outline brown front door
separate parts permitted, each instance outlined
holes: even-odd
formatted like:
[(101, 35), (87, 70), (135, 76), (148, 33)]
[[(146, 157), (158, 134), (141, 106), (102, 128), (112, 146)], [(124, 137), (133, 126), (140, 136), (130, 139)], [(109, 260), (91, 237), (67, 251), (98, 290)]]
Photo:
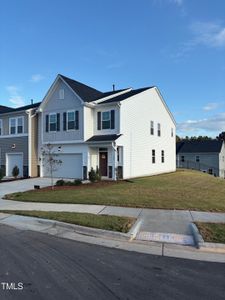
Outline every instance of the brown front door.
[(100, 152), (99, 155), (99, 160), (100, 170), (101, 176), (107, 176), (107, 172), (108, 158), (108, 153), (106, 152)]

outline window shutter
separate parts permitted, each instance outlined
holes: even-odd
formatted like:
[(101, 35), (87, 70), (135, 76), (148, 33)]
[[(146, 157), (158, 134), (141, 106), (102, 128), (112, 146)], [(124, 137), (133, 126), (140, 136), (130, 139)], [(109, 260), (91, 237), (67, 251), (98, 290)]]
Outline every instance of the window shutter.
[(111, 110), (111, 129), (115, 129), (115, 110)]
[(46, 132), (50, 131), (49, 130), (49, 115), (46, 115)]
[(79, 127), (79, 111), (75, 111), (75, 129), (77, 129), (78, 131)]
[(67, 114), (65, 111), (63, 114), (63, 130), (66, 131), (67, 127)]
[(100, 130), (101, 130), (101, 112), (98, 112), (97, 115), (97, 129)]
[(60, 113), (57, 113), (57, 131), (60, 131)]

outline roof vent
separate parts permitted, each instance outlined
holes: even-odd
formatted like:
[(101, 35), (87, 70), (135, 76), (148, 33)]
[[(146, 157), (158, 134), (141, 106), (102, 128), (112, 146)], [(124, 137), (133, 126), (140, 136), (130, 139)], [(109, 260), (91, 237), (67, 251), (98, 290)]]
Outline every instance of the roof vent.
[(115, 91), (115, 84), (113, 84), (112, 87), (113, 87), (113, 91)]
[(31, 105), (33, 105), (33, 99), (31, 99)]

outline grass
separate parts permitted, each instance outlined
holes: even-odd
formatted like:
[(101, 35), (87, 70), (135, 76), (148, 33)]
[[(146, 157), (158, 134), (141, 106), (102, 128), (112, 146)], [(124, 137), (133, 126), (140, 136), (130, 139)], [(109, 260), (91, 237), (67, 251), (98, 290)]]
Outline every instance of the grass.
[(101, 215), (97, 215), (85, 213), (61, 212), (54, 212), (38, 211), (8, 210), (3, 210), (5, 211), (0, 211), (5, 213), (18, 215), (29, 216), (47, 219), (55, 220), (59, 221), (78, 225), (83, 226), (90, 227), (107, 230), (123, 232), (124, 233), (128, 232), (131, 227), (136, 220), (135, 218), (121, 217), (115, 216)]
[(221, 243), (225, 243), (225, 224), (223, 223), (208, 223), (196, 222), (196, 224), (204, 240), (204, 241), (208, 242)]
[(9, 195), (5, 198), (21, 201), (41, 202), (64, 203), (71, 203), (92, 204), (137, 207), (150, 208), (179, 209), (186, 209), (206, 211), (220, 211), (225, 212), (225, 179), (216, 178), (210, 175), (196, 171), (188, 170), (180, 170), (173, 173), (134, 179), (131, 181), (126, 181), (103, 185), (92, 185), (77, 187), (73, 189), (63, 190), (57, 190), (52, 191), (48, 190), (31, 191), (22, 193), (17, 193)]

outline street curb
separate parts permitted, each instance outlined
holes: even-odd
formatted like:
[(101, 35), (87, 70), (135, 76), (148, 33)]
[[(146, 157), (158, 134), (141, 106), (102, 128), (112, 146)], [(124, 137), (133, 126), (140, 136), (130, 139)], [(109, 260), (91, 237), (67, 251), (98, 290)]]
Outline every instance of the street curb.
[(75, 233), (94, 237), (101, 237), (117, 239), (128, 240), (130, 239), (130, 234), (128, 233), (117, 232), (101, 229), (89, 227), (82, 226), (74, 224), (71, 224), (63, 222), (53, 220), (45, 219), (41, 219), (32, 217), (36, 219), (39, 224), (43, 224), (51, 226), (56, 229), (58, 228), (71, 230), (72, 229)]
[(221, 253), (225, 253), (225, 244), (219, 243), (217, 243), (205, 242), (197, 227), (194, 223), (191, 223), (190, 226), (194, 239), (196, 246), (199, 250), (212, 252)]

